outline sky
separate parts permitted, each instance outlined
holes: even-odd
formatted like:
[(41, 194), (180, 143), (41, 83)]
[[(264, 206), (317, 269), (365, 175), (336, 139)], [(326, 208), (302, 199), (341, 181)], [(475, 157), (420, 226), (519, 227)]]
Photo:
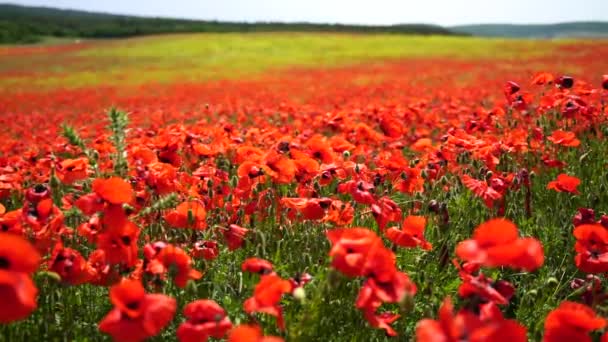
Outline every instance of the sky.
[(477, 23), (551, 23), (569, 21), (608, 21), (608, 0), (372, 0), (190, 0), (7, 0), (7, 2), (25, 5), (36, 5), (123, 14), (228, 21), (260, 21), (303, 22), (388, 25), (402, 23), (427, 23), (448, 26), (453, 25)]

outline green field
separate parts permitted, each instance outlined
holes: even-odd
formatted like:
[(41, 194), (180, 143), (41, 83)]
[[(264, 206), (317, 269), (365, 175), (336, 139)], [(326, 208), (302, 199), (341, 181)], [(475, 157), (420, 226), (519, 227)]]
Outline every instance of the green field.
[(259, 75), (266, 71), (297, 67), (327, 67), (363, 63), (376, 63), (388, 60), (443, 58), (467, 60), (503, 60), (513, 61), (519, 58), (530, 58), (551, 56), (556, 48), (568, 44), (573, 41), (529, 41), (437, 36), (432, 37), (395, 35), (275, 33), (261, 34), (208, 34), (174, 35), (101, 41), (86, 41), (80, 44), (64, 45), (49, 53), (45, 52), (18, 54), (19, 49), (0, 46), (0, 87), (22, 89), (29, 87), (56, 88), (69, 88), (109, 84), (134, 85), (152, 82), (188, 82), (215, 79), (238, 78), (244, 75)]

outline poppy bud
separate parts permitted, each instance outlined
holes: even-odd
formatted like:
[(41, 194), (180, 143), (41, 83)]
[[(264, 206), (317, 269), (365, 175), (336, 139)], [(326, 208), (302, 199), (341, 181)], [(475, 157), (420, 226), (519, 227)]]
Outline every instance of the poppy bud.
[(559, 284), (559, 282), (557, 278), (553, 277), (549, 277), (546, 281), (546, 285), (549, 286), (554, 286)]
[(440, 204), (435, 200), (430, 200), (428, 204), (428, 210), (435, 213), (438, 213), (440, 208)]
[(405, 316), (412, 312), (414, 308), (414, 301), (413, 297), (410, 293), (406, 293), (401, 300), (399, 304), (401, 311), (401, 313)]
[(556, 85), (560, 88), (568, 89), (572, 88), (573, 84), (574, 84), (574, 80), (572, 77), (563, 75), (565, 76), (563, 76), (559, 77), (556, 81)]
[(295, 298), (302, 303), (306, 300), (306, 293), (303, 287), (297, 287), (293, 292), (293, 294), (294, 298)]
[(530, 297), (536, 297), (538, 295), (538, 291), (534, 289), (529, 291), (528, 290), (527, 295)]
[(512, 81), (508, 81), (505, 85), (504, 88), (504, 92), (507, 97), (508, 97), (516, 93), (521, 89), (520, 86), (516, 83)]
[(584, 279), (576, 278), (572, 280), (570, 284), (571, 289), (575, 290), (580, 288), (585, 284), (585, 280)]
[(42, 271), (37, 273), (37, 275), (42, 276), (44, 276), (56, 282), (61, 282), (61, 277), (58, 273), (51, 271)]
[(604, 214), (605, 215), (602, 215), (600, 219), (600, 223), (604, 228), (608, 229), (608, 215)]
[(235, 188), (237, 187), (238, 183), (238, 177), (236, 176), (232, 176), (230, 179), (230, 187)]

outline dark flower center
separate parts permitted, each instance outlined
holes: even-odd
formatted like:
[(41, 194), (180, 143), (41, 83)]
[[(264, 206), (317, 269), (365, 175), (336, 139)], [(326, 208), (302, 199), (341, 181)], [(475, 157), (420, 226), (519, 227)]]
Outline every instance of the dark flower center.
[(0, 269), (9, 269), (10, 265), (8, 258), (2, 257), (0, 257)]
[(44, 193), (47, 189), (45, 185), (43, 184), (37, 184), (34, 188), (34, 192), (37, 193)]
[(131, 241), (131, 238), (128, 236), (123, 236), (121, 239), (122, 242), (126, 245), (130, 245)]
[(131, 302), (126, 304), (126, 307), (131, 310), (137, 310), (139, 306), (139, 302)]

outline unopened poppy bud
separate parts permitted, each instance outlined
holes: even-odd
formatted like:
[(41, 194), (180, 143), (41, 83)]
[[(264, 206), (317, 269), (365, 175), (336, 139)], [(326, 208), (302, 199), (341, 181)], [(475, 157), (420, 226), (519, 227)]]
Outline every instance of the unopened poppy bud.
[(230, 179), (230, 187), (235, 188), (237, 187), (238, 183), (238, 177), (236, 176), (232, 176)]
[(197, 291), (197, 287), (196, 282), (190, 279), (187, 283), (186, 286), (186, 290), (191, 293), (196, 293)]
[(529, 291), (528, 290), (527, 295), (530, 297), (536, 297), (538, 295), (538, 291), (534, 289)]
[(37, 273), (39, 274), (37, 275), (46, 277), (52, 280), (57, 282), (61, 282), (61, 277), (58, 273), (50, 271), (42, 271)]
[(559, 282), (557, 278), (553, 277), (549, 277), (546, 281), (546, 285), (549, 286), (554, 286), (559, 284)]
[(297, 287), (293, 292), (293, 294), (294, 298), (295, 298), (302, 303), (306, 300), (306, 293), (303, 287)]
[(534, 171), (530, 171), (529, 176), (530, 179), (534, 179), (536, 177), (536, 173)]
[(404, 316), (410, 313), (411, 313), (414, 308), (414, 300), (413, 296), (409, 293), (406, 293), (401, 300), (399, 304), (401, 311), (401, 312)]
[(570, 284), (571, 289), (575, 290), (580, 288), (585, 284), (585, 280), (584, 279), (576, 278), (572, 280)]
[(426, 180), (427, 178), (428, 180), (428, 173), (427, 169), (423, 169), (421, 172), (421, 177)]
[(493, 176), (493, 172), (491, 171), (487, 171), (485, 175), (485, 179), (487, 180), (491, 178)]
[(430, 200), (428, 204), (428, 210), (432, 212), (436, 213), (438, 212), (440, 208), (440, 204), (435, 200)]

